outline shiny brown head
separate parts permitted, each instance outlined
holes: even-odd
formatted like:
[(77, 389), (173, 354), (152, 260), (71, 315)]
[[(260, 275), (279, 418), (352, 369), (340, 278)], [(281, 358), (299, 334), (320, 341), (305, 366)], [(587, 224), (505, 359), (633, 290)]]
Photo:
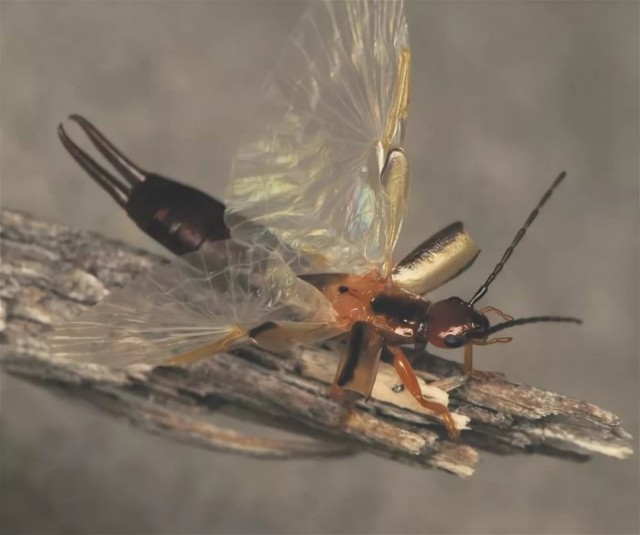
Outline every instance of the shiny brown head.
[[(442, 348), (454, 348), (461, 347), (470, 343), (481, 344), (510, 341), (510, 338), (500, 338), (488, 340), (489, 336), (499, 331), (519, 325), (541, 322), (562, 322), (583, 323), (580, 319), (570, 317), (550, 316), (537, 316), (525, 318), (513, 319), (490, 307), (477, 311), (474, 306), (487, 292), (488, 288), (500, 272), (525, 234), (528, 228), (536, 218), (543, 205), (547, 202), (554, 190), (565, 177), (566, 173), (562, 172), (554, 181), (530, 214), (524, 224), (517, 232), (515, 237), (492, 272), (487, 279), (468, 302), (457, 297), (453, 297), (433, 303), (427, 311), (427, 317), (421, 329), (420, 336), (424, 341)], [(492, 326), (484, 312), (492, 310), (499, 313), (506, 321)]]
[(512, 338), (496, 338), (488, 340), (489, 336), (499, 331), (519, 325), (541, 322), (569, 322), (581, 324), (581, 320), (576, 318), (555, 316), (538, 316), (515, 319), (510, 319), (492, 326), (484, 313), (475, 309), (472, 305), (457, 297), (453, 297), (434, 303), (428, 308), (428, 315), (421, 334), (424, 341), (440, 348), (458, 348), (470, 343), (481, 345), (499, 342), (508, 342)]
[(432, 304), (428, 310), (428, 320), (425, 324), (426, 328), (425, 336), (428, 343), (441, 348), (454, 348), (461, 347), (472, 340), (485, 339), (485, 333), (490, 327), (489, 321), (485, 315), (475, 310), (473, 306), (457, 297), (452, 297)]

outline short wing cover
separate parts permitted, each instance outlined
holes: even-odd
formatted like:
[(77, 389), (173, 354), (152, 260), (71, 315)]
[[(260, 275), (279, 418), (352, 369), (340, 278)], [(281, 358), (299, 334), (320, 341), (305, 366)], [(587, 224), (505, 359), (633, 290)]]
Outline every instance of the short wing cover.
[(299, 23), (264, 89), (265, 105), (269, 126), (261, 129), (256, 141), (240, 149), (234, 162), (231, 182), (226, 198), (228, 205), (226, 221), (234, 238), (262, 244), (278, 251), (297, 273), (336, 271), (361, 272), (387, 269), (405, 209), (407, 180), (406, 169), (389, 186), (381, 176), (390, 150), (401, 144), (408, 105), (410, 57), (407, 26), (402, 1), (356, 1), (316, 2)]
[(167, 265), (156, 266), (123, 289), (115, 290), (106, 298), (75, 321), (62, 325), (53, 332), (52, 351), (58, 356), (113, 366), (123, 366), (135, 363), (156, 364), (188, 354), (206, 356), (227, 348), (232, 341), (247, 340), (246, 331), (265, 322), (308, 324), (319, 332), (334, 321), (333, 307), (314, 287), (297, 278), (286, 264), (275, 254), (262, 247), (233, 240), (214, 243), (205, 249), (176, 259)]
[(396, 265), (392, 273), (392, 280), (395, 287), (417, 294), (424, 295), (459, 275), (471, 266), (481, 251), (477, 246), (461, 222), (455, 222), (432, 236), (421, 244)]

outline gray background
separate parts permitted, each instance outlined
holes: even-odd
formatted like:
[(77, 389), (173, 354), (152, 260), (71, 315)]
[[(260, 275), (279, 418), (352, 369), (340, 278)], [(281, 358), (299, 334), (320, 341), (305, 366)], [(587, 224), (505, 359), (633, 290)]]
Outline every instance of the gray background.
[[(497, 305), (515, 316), (546, 313), (582, 316), (585, 326), (541, 325), (518, 329), (513, 344), (477, 350), (477, 366), (505, 372), (510, 378), (591, 401), (619, 414), (630, 432), (638, 436), (638, 8), (635, 2), (411, 2), (406, 6), (414, 57), (411, 117), (406, 146), (414, 170), (410, 210), (397, 251), (402, 254), (435, 230), (456, 219), (463, 219), (484, 251), (472, 270), (434, 295), (469, 297), (484, 279), (540, 194), (560, 170), (567, 169), (569, 177), (482, 303)], [(638, 456), (624, 462), (597, 456), (585, 465), (535, 456), (501, 458), (484, 454), (475, 477), (465, 482), (444, 474), (414, 469), (366, 455), (343, 461), (263, 462), (213, 454), (148, 436), (85, 406), (2, 376), (2, 508), (4, 532), (91, 533), (289, 532), (638, 533)], [(2, 2), (2, 205), (90, 229), (150, 248), (152, 244), (66, 156), (55, 135), (56, 124), (72, 111), (87, 115), (141, 165), (187, 181), (221, 196), (233, 148), (249, 133), (258, 88), (305, 6), (303, 2), (19, 2)]]

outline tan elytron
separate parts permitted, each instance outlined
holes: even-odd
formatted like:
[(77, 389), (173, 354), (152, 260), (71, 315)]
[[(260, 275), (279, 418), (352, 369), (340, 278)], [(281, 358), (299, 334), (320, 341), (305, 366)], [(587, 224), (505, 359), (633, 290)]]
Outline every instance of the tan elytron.
[(444, 284), (468, 268), (474, 262), (480, 251), (470, 235), (466, 230), (461, 222), (455, 222), (424, 241), (395, 266), (392, 275), (393, 285), (419, 295), (424, 295)]

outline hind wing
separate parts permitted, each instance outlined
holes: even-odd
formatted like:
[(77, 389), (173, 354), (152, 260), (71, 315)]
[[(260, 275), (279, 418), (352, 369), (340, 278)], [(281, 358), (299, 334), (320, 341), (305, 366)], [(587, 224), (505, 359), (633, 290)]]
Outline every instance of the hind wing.
[(284, 333), (298, 332), (290, 341), (310, 342), (324, 339), (337, 333), (333, 307), (317, 289), (296, 277), (278, 255), (258, 245), (251, 245), (235, 240), (225, 240), (176, 259), (169, 264), (156, 266), (124, 288), (113, 291), (109, 296), (75, 320), (60, 326), (53, 333), (50, 345), (55, 356), (119, 367), (137, 363), (151, 364), (191, 362), (227, 349), (237, 344), (251, 342), (250, 331), (265, 323), (274, 323)]
[(233, 237), (264, 245), (277, 251), (300, 274), (332, 271), (362, 273), (374, 270), (386, 275), (391, 269), (391, 257), (405, 212), (408, 183), (408, 164), (401, 147), (408, 108), (410, 73), (410, 53), (403, 1), (377, 1), (355, 0), (347, 2), (316, 2), (298, 24), (275, 69), (265, 84), (262, 110), (268, 118), (259, 129), (254, 142), (241, 148), (234, 161), (231, 183), (225, 196), (228, 207), (224, 217)]

